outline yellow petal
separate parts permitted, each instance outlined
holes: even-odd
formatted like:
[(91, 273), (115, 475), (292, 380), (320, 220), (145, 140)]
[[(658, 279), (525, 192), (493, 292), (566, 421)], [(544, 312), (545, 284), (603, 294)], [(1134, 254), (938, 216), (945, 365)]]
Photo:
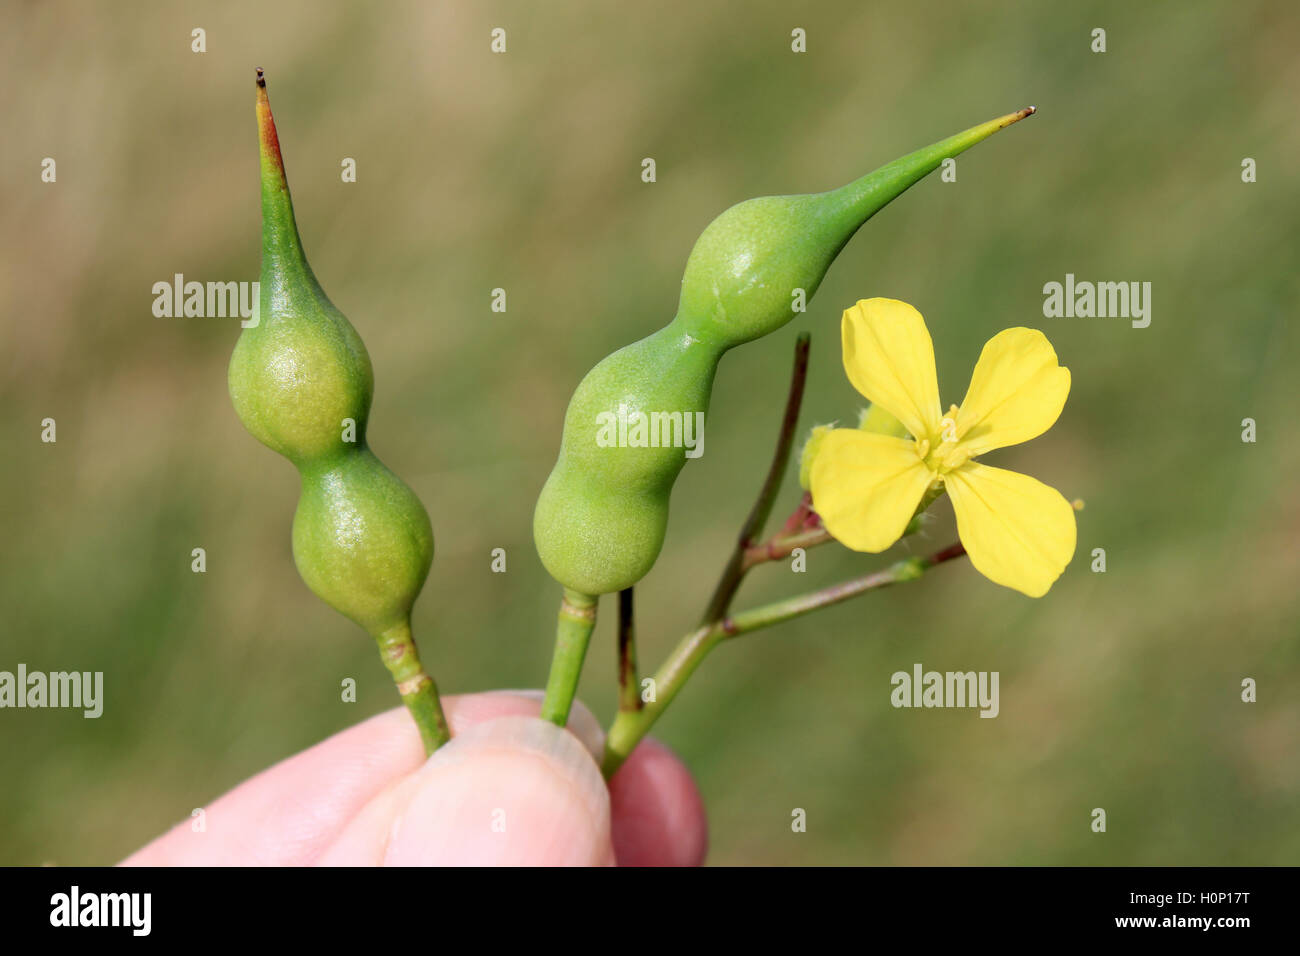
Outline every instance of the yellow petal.
[(877, 553), (886, 550), (902, 536), (933, 476), (917, 456), (915, 442), (854, 429), (836, 429), (823, 435), (811, 471), (811, 488), (814, 507), (831, 535), (853, 550)]
[(1036, 598), (1046, 593), (1072, 558), (1076, 543), (1076, 526), (1073, 508), (1058, 491), (1029, 476), (972, 462), (946, 475), (946, 489), (953, 502), (960, 537), (974, 567), (991, 580)]
[(1003, 331), (987, 342), (976, 365), (968, 391), (957, 416), (955, 430), (961, 449), (973, 458), (990, 450), (1027, 441), (1048, 430), (1061, 414), (1071, 383), (1069, 369), (1059, 366), (1056, 354), (1043, 332), (1026, 328), (1012, 328)]
[(940, 404), (932, 341), (921, 315), (913, 306), (897, 300), (874, 298), (860, 301), (844, 312), (842, 323), (843, 360), (848, 379), (862, 395), (889, 412), (902, 423), (909, 433), (919, 439), (935, 435), (940, 418)]

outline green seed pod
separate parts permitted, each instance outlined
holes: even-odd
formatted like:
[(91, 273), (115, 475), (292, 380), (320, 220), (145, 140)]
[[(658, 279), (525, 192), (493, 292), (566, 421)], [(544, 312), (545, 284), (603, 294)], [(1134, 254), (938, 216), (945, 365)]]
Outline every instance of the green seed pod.
[(590, 596), (632, 587), (654, 565), (663, 544), (672, 487), (691, 450), (663, 439), (663, 428), (647, 430), (660, 447), (635, 445), (635, 434), (626, 442), (600, 442), (600, 421), (631, 419), (633, 413), (668, 415), (668, 423), (701, 421), (707, 410), (717, 363), (727, 350), (777, 330), (794, 318), (793, 304), (801, 289), (804, 301), (812, 297), (834, 259), (865, 220), (944, 162), (1035, 110), (1031, 107), (975, 127), (903, 157), (839, 189), (821, 194), (755, 198), (732, 207), (713, 220), (696, 242), (686, 265), (677, 315), (665, 328), (607, 357), (584, 378), (568, 406), (559, 458), (539, 497), (534, 518), (535, 543), (544, 566), (566, 589)]
[(314, 593), (376, 637), (409, 625), (410, 611), (430, 569), (434, 541), (427, 513), (412, 490), (376, 458), (369, 448), (364, 447), (317, 466), (304, 468), (301, 495), (293, 522), (293, 554), (300, 574)]
[[(580, 594), (599, 595), (629, 587), (650, 571), (664, 540), (671, 489), (686, 460), (685, 438), (689, 421), (693, 439), (699, 437), (695, 412), (707, 409), (720, 352), (670, 326), (607, 357), (582, 380), (568, 407), (559, 459), (540, 496), (534, 516), (534, 538), (542, 562), (557, 581)], [(625, 421), (635, 414), (670, 413), (665, 430), (673, 437), (678, 421), (682, 443), (650, 447), (600, 443), (597, 439), (601, 416), (612, 415), (617, 426), (621, 405)]]
[(373, 635), (405, 701), (415, 717), (429, 752), (447, 737), (433, 681), (422, 670), (410, 632), (410, 614), (433, 560), (433, 534), (427, 513), (414, 492), (381, 463), (366, 444), (366, 426), (374, 389), (371, 361), (358, 333), (322, 291), (303, 253), (264, 80), (259, 69), (257, 108), (260, 135), (263, 238), (259, 307), (255, 323), (242, 330), (229, 367), (229, 392), (240, 420), (256, 438), (291, 461), (301, 473), (301, 494), (293, 523), (293, 555), (301, 576), (315, 594)]

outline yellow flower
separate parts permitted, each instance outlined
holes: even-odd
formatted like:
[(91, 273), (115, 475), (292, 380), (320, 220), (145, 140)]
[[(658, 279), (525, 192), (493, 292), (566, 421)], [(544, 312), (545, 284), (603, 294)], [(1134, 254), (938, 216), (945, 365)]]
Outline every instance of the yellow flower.
[(842, 325), (843, 359), (850, 382), (866, 398), (898, 419), (911, 438), (855, 429), (836, 429), (821, 436), (810, 476), (813, 504), (829, 533), (853, 550), (879, 553), (900, 539), (927, 490), (942, 484), (953, 501), (960, 538), (975, 568), (993, 581), (1037, 598), (1045, 594), (1072, 558), (1076, 543), (1075, 511), (1058, 491), (1028, 476), (978, 463), (973, 459), (994, 449), (1027, 441), (1048, 430), (1060, 414), (1069, 391), (1070, 377), (1042, 332), (1026, 328), (1005, 329), (985, 344), (963, 403), (942, 414), (932, 342), (921, 314), (906, 302), (879, 298), (860, 301), (844, 313)]

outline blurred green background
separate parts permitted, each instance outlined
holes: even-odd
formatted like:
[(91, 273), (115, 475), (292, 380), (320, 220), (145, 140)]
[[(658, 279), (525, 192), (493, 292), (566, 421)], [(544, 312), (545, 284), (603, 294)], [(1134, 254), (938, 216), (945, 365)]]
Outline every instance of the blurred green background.
[[(754, 195), (825, 190), (952, 132), (1031, 103), (1040, 113), (963, 155), (955, 184), (932, 176), (875, 217), (845, 249), (806, 314), (779, 333), (731, 353), (720, 366), (705, 455), (679, 479), (665, 553), (638, 591), (642, 668), (649, 671), (695, 621), (768, 463), (797, 332), (813, 332), (812, 376), (801, 426), (853, 416), (859, 404), (839, 365), (838, 315), (856, 299), (883, 294), (913, 302), (931, 324), (945, 401), (959, 401), (983, 341), (1012, 324), (1043, 328), (1074, 375), (1073, 394), (1053, 431), (992, 459), (1086, 500), (1074, 564), (1040, 602), (987, 583), (966, 563), (720, 648), (656, 728), (693, 768), (710, 811), (713, 863), (1278, 864), (1300, 860), (1300, 649), (1297, 359), (1297, 8), (1289, 3), (1171, 4), (696, 3), (677, 7), (591, 3), (191, 4), (7, 3), (0, 28), (4, 97), (0, 482), (0, 670), (103, 670), (107, 699), (99, 721), (72, 711), (0, 710), (0, 863), (112, 863), (255, 771), (397, 702), (368, 638), (308, 593), (291, 563), (289, 528), (298, 488), (293, 468), (242, 431), (225, 390), (236, 321), (152, 317), (154, 281), (256, 279), (260, 252), (253, 67), (266, 69), (305, 246), (322, 284), (366, 340), (377, 373), (371, 444), (427, 503), (439, 542), (432, 576), (416, 608), (415, 634), (446, 693), (543, 684), (558, 593), (532, 550), (531, 508), (556, 454), (564, 405), (583, 374), (603, 356), (669, 320), (692, 241), (723, 208)], [(890, 708), (890, 673), (914, 665), (1001, 672), (1001, 715)], [(1044, 319), (1042, 285), (1070, 273), (1084, 279), (1152, 282), (1152, 325), (1139, 331), (1121, 319)], [(892, 561), (830, 546), (811, 552), (806, 575), (770, 565), (747, 580), (738, 608), (835, 581)], [(604, 720), (614, 705), (613, 601), (608, 598), (580, 692)], [(952, 540), (951, 506), (942, 502), (925, 548)], [(357, 678), (359, 702), (341, 703), (339, 681)], [(489, 31), (507, 29), (508, 53), (489, 52)], [(1259, 703), (1240, 702), (1242, 678), (1258, 680)], [(1107, 809), (1108, 833), (1090, 832), (1091, 808)], [(42, 418), (57, 419), (57, 444), (39, 441)], [(207, 574), (190, 572), (193, 547), (207, 548)], [(57, 159), (57, 184), (39, 181), (43, 157)], [(1258, 443), (1240, 441), (1242, 418), (1258, 420)], [(358, 182), (340, 182), (342, 158), (357, 159)], [(1107, 53), (1090, 52), (1092, 28), (1107, 29)], [(493, 288), (507, 289), (508, 312), (489, 311)], [(1242, 158), (1258, 161), (1258, 183), (1241, 182)], [(207, 30), (207, 53), (190, 52), (192, 28)], [(507, 549), (508, 573), (490, 573), (495, 547)], [(807, 54), (790, 52), (793, 28), (807, 30)], [(807, 810), (807, 833), (791, 833), (792, 809)], [(645, 156), (657, 159), (658, 182), (640, 181)], [(1095, 547), (1107, 550), (1107, 573), (1089, 571)], [(777, 513), (798, 498), (791, 478)]]

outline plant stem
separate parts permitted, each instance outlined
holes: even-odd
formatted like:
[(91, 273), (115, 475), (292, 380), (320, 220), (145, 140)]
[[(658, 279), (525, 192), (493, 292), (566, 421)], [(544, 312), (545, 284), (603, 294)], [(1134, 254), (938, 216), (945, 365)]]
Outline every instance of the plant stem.
[(596, 622), (598, 596), (589, 595), (565, 588), (558, 616), (555, 649), (540, 716), (561, 727), (566, 726), (592, 632)]
[(755, 566), (787, 557), (797, 548), (809, 548), (833, 540), (829, 532), (822, 528), (815, 528), (788, 535), (775, 535), (766, 542), (747, 548), (744, 553), (742, 567), (746, 571)]
[(406, 621), (376, 637), (381, 657), (393, 678), (403, 702), (417, 725), (427, 756), (431, 754), (451, 738), (434, 680), (423, 670), (411, 632), (410, 623)]
[(634, 603), (634, 588), (630, 587), (619, 593), (619, 663), (618, 667), (619, 693), (619, 711), (635, 711), (641, 709), (642, 703), (640, 696), (635, 638)]
[(606, 780), (610, 779), (672, 701), (698, 666), (708, 654), (724, 637), (719, 622), (696, 629), (684, 637), (655, 675), (651, 700), (637, 711), (620, 710), (607, 731), (601, 769)]
[[(753, 545), (745, 550), (742, 565), (742, 573), (758, 565), (789, 557), (797, 547), (807, 549), (835, 539), (820, 523), (809, 526), (810, 516), (813, 522), (820, 521), (811, 509), (807, 493), (805, 498), (787, 520), (782, 530), (764, 542)], [(921, 530), (924, 513), (943, 492), (942, 485), (926, 491), (902, 537), (907, 538)]]
[(741, 530), (732, 553), (701, 620), (701, 627), (710, 624), (725, 616), (745, 574), (745, 553), (753, 545), (769, 516), (784, 476), (791, 452), (807, 376), (810, 337), (808, 333), (801, 333), (796, 340), (793, 366), (786, 406), (771, 464), (756, 501)]
[(958, 542), (927, 557), (916, 557), (897, 562), (889, 568), (812, 592), (775, 602), (703, 625), (684, 637), (654, 677), (654, 698), (638, 711), (620, 711), (607, 733), (602, 771), (607, 779), (614, 774), (645, 735), (700, 663), (716, 645), (727, 639), (768, 627), (844, 601), (867, 592), (918, 579), (929, 569), (965, 555), (965, 548)]

